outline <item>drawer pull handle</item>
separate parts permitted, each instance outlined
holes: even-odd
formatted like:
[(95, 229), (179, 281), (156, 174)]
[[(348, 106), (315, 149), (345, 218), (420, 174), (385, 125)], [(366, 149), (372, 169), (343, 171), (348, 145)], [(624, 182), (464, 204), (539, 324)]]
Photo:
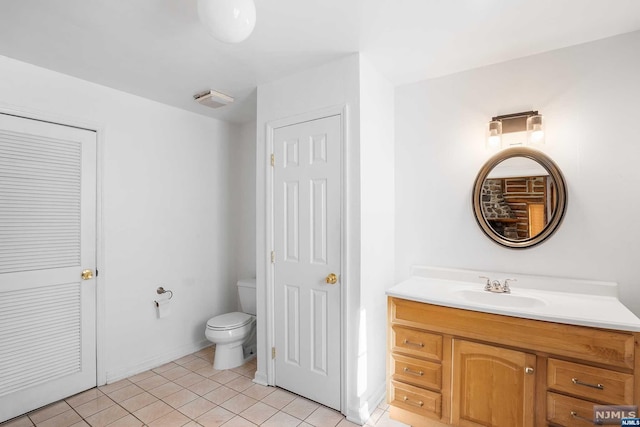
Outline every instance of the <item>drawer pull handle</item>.
[(404, 367), (403, 370), (405, 373), (418, 376), (423, 376), (424, 374), (424, 372), (422, 371), (416, 371), (412, 370), (407, 367)]
[(418, 343), (412, 342), (406, 339), (404, 339), (403, 343), (406, 345), (414, 346), (422, 348), (423, 346), (424, 348), (424, 344), (420, 342)]
[(594, 424), (599, 425), (603, 423), (601, 422), (594, 422), (594, 420), (581, 416), (576, 412), (575, 411), (571, 411), (570, 413), (573, 418), (581, 420)]
[(406, 395), (403, 399), (405, 403), (413, 405), (418, 407), (422, 407), (424, 406), (424, 402), (423, 401), (419, 401), (415, 402), (410, 400)]
[(581, 381), (577, 378), (572, 378), (572, 383), (576, 385), (579, 385), (594, 388), (601, 390), (605, 389), (604, 388), (604, 385), (600, 384), (594, 384), (586, 383)]

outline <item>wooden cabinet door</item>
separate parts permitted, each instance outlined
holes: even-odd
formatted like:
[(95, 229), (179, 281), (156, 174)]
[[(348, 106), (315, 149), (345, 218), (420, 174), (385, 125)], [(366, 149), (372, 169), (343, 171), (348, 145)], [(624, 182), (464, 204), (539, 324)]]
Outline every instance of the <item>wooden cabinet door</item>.
[(534, 421), (535, 368), (536, 357), (532, 354), (461, 340), (454, 340), (453, 357), (453, 373), (452, 420), (454, 425), (462, 426), (505, 427), (533, 427)]

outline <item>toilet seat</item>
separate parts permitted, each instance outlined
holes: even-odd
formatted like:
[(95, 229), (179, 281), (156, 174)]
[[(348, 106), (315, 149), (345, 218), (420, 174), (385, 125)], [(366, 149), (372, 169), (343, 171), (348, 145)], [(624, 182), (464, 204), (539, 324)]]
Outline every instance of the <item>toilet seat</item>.
[(240, 328), (252, 322), (253, 317), (252, 315), (240, 312), (232, 312), (224, 314), (211, 318), (207, 323), (207, 329), (211, 330), (215, 330), (222, 331), (235, 329)]

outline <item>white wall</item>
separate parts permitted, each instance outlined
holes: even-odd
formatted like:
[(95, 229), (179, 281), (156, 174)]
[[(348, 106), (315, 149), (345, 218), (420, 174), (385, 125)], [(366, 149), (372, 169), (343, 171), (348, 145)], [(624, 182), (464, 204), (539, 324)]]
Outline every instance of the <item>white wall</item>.
[[(0, 106), (58, 118), (63, 121), (89, 123), (98, 127), (103, 135), (99, 153), (102, 169), (102, 215), (100, 276), (98, 280), (103, 293), (104, 322), (102, 368), (110, 382), (193, 351), (205, 344), (204, 327), (208, 317), (236, 308), (233, 234), (230, 187), (231, 183), (230, 145), (238, 138), (239, 131), (235, 126), (0, 56)], [(171, 317), (157, 320), (153, 300), (157, 297), (155, 290), (159, 284), (174, 292)]]
[(366, 336), (366, 345), (361, 344), (357, 360), (349, 359), (348, 363), (358, 363), (357, 393), (363, 413), (373, 410), (385, 392), (386, 376), (386, 336), (387, 308), (385, 290), (394, 284), (395, 229), (394, 178), (394, 86), (372, 66), (365, 56), (360, 55), (360, 135), (361, 239), (361, 254), (360, 319), (355, 319), (359, 328), (358, 337)]
[(235, 244), (235, 270), (238, 278), (256, 278), (256, 227), (256, 207), (255, 203), (256, 189), (256, 171), (255, 167), (256, 149), (256, 122), (252, 121), (241, 125), (239, 138), (231, 145), (231, 161), (232, 169), (231, 192), (233, 211), (232, 217), (235, 222), (233, 239)]
[[(638, 253), (640, 198), (637, 193), (640, 183), (638, 128), (640, 89), (640, 31), (629, 34), (400, 87), (396, 90), (396, 280), (407, 278), (411, 265), (428, 265), (618, 281), (622, 301), (640, 316)], [(500, 247), (483, 235), (472, 214), (471, 193), (476, 174), (491, 154), (484, 149), (485, 126), (493, 115), (537, 109), (545, 116), (547, 145), (542, 150), (552, 157), (564, 173), (569, 188), (567, 216), (556, 234), (538, 247), (518, 251)]]

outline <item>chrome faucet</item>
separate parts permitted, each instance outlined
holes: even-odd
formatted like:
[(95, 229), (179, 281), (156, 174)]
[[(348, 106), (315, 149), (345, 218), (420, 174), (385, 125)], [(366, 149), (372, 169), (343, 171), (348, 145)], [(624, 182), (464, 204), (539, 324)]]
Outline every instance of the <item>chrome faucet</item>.
[(513, 279), (509, 278), (504, 280), (504, 283), (502, 283), (498, 280), (492, 280), (488, 277), (484, 276), (478, 276), (482, 279), (486, 279), (486, 283), (484, 287), (485, 291), (496, 293), (510, 293), (509, 282), (517, 281), (517, 279)]

